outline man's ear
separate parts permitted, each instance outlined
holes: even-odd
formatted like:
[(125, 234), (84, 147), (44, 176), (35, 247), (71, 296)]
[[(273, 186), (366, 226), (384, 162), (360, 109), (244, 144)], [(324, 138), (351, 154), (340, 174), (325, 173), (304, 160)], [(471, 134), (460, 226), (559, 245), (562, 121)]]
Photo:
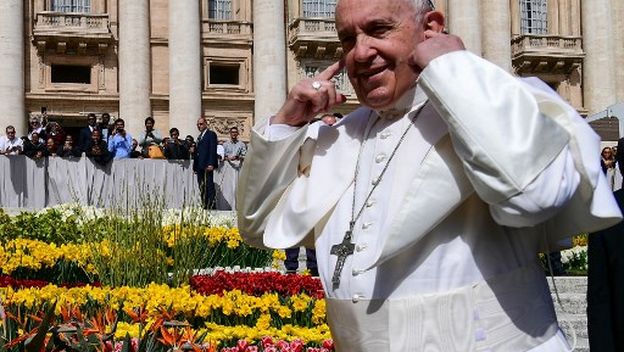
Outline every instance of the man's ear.
[(440, 33), (444, 30), (445, 26), (445, 17), (441, 12), (437, 11), (431, 11), (427, 13), (426, 12), (423, 23), (425, 30), (431, 30)]

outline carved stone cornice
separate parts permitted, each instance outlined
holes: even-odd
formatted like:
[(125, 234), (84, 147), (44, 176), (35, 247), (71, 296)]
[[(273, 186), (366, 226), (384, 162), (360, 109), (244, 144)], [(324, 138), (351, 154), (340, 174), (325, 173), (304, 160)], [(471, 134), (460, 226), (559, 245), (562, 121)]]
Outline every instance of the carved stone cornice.
[(342, 55), (342, 49), (336, 34), (335, 23), (334, 19), (314, 18), (296, 18), (289, 26), (289, 31), (288, 44), (290, 48), (299, 59), (306, 58), (312, 58), (322, 60), (329, 60), (334, 61)]
[(512, 39), (512, 60), (513, 66), (517, 74), (523, 75), (532, 74), (557, 74), (566, 75), (575, 70), (582, 65), (583, 59), (585, 55), (582, 49), (582, 37), (576, 37), (549, 35), (536, 35), (529, 34), (516, 37)]
[(241, 45), (246, 46), (252, 46), (253, 42), (252, 24), (246, 21), (232, 20), (224, 20), (204, 19), (202, 22), (202, 41), (207, 43), (220, 44), (227, 46)]
[(108, 14), (72, 13), (68, 13), (47, 11), (37, 12), (33, 26), (33, 40), (40, 54), (43, 54), (46, 49), (54, 50), (60, 53), (74, 52), (80, 55), (94, 54), (98, 55), (104, 54), (109, 44), (115, 40), (110, 29), (110, 23)]

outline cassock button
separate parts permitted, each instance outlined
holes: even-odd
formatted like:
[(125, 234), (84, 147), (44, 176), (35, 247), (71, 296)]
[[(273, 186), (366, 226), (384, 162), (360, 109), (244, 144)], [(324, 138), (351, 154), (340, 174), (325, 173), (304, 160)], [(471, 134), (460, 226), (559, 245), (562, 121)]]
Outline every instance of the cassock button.
[(365, 243), (361, 243), (356, 245), (356, 250), (357, 252), (361, 252), (367, 249), (367, 244)]
[(376, 177), (372, 179), (371, 184), (373, 185), (377, 185), (379, 183), (379, 179), (380, 178)]
[(354, 294), (352, 297), (352, 302), (354, 303), (358, 303), (359, 301), (362, 297), (362, 296), (358, 294)]
[(366, 222), (362, 224), (362, 229), (366, 230), (367, 229), (371, 227), (373, 223), (371, 222)]
[(392, 135), (391, 131), (384, 131), (380, 134), (380, 138), (382, 139), (386, 139)]
[(371, 207), (375, 204), (375, 200), (371, 199), (366, 202), (366, 207), (370, 208)]
[(356, 276), (360, 275), (363, 271), (362, 271), (358, 269), (352, 269), (352, 276)]
[(386, 161), (387, 155), (383, 153), (378, 154), (375, 158), (375, 162), (377, 163), (380, 163), (384, 161), (385, 159)]

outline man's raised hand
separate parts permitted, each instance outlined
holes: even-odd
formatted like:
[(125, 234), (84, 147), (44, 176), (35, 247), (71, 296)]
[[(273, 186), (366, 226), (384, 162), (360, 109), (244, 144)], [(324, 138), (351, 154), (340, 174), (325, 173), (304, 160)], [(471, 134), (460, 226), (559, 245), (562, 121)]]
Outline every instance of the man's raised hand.
[(418, 44), (410, 56), (409, 63), (413, 70), (419, 73), (433, 60), (438, 57), (454, 51), (465, 50), (464, 44), (460, 38), (456, 36), (442, 33), (431, 30), (424, 31), (425, 40), (424, 40)]
[(300, 81), (291, 89), (286, 101), (279, 111), (272, 119), (272, 123), (279, 124), (287, 124), (293, 126), (301, 126), (309, 122), (316, 114), (329, 111), (334, 107), (344, 103), (347, 100), (345, 96), (337, 92), (335, 84), (331, 79), (339, 73), (344, 68), (344, 63), (342, 60), (333, 64), (313, 78), (307, 78)]

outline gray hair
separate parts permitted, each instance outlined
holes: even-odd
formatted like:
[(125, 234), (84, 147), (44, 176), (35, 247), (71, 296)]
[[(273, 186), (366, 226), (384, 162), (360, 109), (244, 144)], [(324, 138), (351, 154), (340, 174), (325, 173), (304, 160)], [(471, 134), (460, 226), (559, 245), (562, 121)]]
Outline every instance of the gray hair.
[(425, 14), (430, 11), (433, 11), (435, 8), (433, 1), (434, 0), (403, 0), (407, 2), (413, 7), (417, 22), (421, 22)]

